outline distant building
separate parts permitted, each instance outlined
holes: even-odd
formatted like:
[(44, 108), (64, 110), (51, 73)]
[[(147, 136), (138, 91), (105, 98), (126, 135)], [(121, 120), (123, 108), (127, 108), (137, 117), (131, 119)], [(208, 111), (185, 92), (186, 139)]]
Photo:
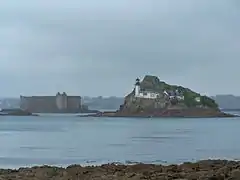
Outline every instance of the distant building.
[(20, 108), (24, 110), (26, 110), (30, 112), (41, 113), (48, 113), (67, 112), (76, 112), (80, 110), (82, 106), (81, 100), (81, 96), (67, 96), (67, 94), (65, 92), (61, 94), (59, 92), (55, 95), (57, 96), (30, 96), (28, 97), (24, 96), (20, 96)]

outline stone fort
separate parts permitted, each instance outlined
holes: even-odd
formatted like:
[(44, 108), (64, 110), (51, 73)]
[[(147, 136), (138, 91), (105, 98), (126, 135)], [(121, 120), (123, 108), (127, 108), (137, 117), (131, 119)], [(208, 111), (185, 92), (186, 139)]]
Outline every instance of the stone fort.
[(82, 107), (81, 98), (81, 96), (68, 96), (64, 91), (62, 94), (58, 92), (55, 96), (20, 96), (20, 108), (27, 111), (34, 113), (65, 113), (67, 112), (72, 113), (76, 113), (80, 111)]

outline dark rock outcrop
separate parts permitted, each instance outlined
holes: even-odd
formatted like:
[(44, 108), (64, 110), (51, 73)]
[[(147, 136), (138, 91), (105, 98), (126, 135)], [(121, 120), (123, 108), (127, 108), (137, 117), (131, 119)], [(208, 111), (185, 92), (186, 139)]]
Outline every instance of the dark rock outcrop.
[(30, 113), (30, 112), (19, 109), (4, 109), (0, 111), (0, 116), (37, 116), (36, 114)]

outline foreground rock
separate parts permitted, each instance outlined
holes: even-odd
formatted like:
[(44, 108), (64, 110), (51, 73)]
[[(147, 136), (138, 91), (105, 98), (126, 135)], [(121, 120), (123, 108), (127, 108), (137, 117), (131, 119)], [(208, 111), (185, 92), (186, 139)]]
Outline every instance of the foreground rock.
[(23, 168), (16, 170), (0, 170), (0, 180), (43, 180), (139, 180), (143, 179), (154, 180), (170, 180), (174, 179), (183, 180), (222, 180), (226, 179), (231, 180), (240, 180), (240, 163), (235, 161), (215, 160), (206, 160), (195, 163), (185, 163), (181, 165), (171, 165), (167, 166), (146, 164), (126, 165), (122, 165), (108, 164), (100, 166), (94, 167), (82, 167), (78, 165), (73, 165), (66, 168), (51, 167), (47, 166), (27, 168)]

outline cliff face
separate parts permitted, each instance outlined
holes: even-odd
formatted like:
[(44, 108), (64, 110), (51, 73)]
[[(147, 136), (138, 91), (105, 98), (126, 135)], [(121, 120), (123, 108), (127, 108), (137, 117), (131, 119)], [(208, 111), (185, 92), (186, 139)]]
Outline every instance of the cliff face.
[[(187, 88), (181, 87), (183, 86), (170, 85), (164, 82), (160, 81), (158, 77), (154, 76), (146, 75), (140, 85), (141, 90), (146, 91), (150, 91), (159, 93), (159, 97), (155, 99), (151, 99), (139, 98), (135, 97), (134, 90), (129, 94), (125, 98), (124, 104), (120, 106), (119, 112), (126, 113), (142, 113), (146, 112), (151, 113), (162, 111), (171, 110), (182, 110), (186, 111), (186, 109), (206, 109), (210, 109), (215, 111), (219, 111), (218, 106), (213, 99), (206, 96), (202, 96), (198, 93), (194, 92)], [(164, 91), (173, 92), (178, 91), (183, 99), (178, 99), (176, 98), (170, 99), (164, 95)], [(198, 101), (195, 99), (198, 98)]]

